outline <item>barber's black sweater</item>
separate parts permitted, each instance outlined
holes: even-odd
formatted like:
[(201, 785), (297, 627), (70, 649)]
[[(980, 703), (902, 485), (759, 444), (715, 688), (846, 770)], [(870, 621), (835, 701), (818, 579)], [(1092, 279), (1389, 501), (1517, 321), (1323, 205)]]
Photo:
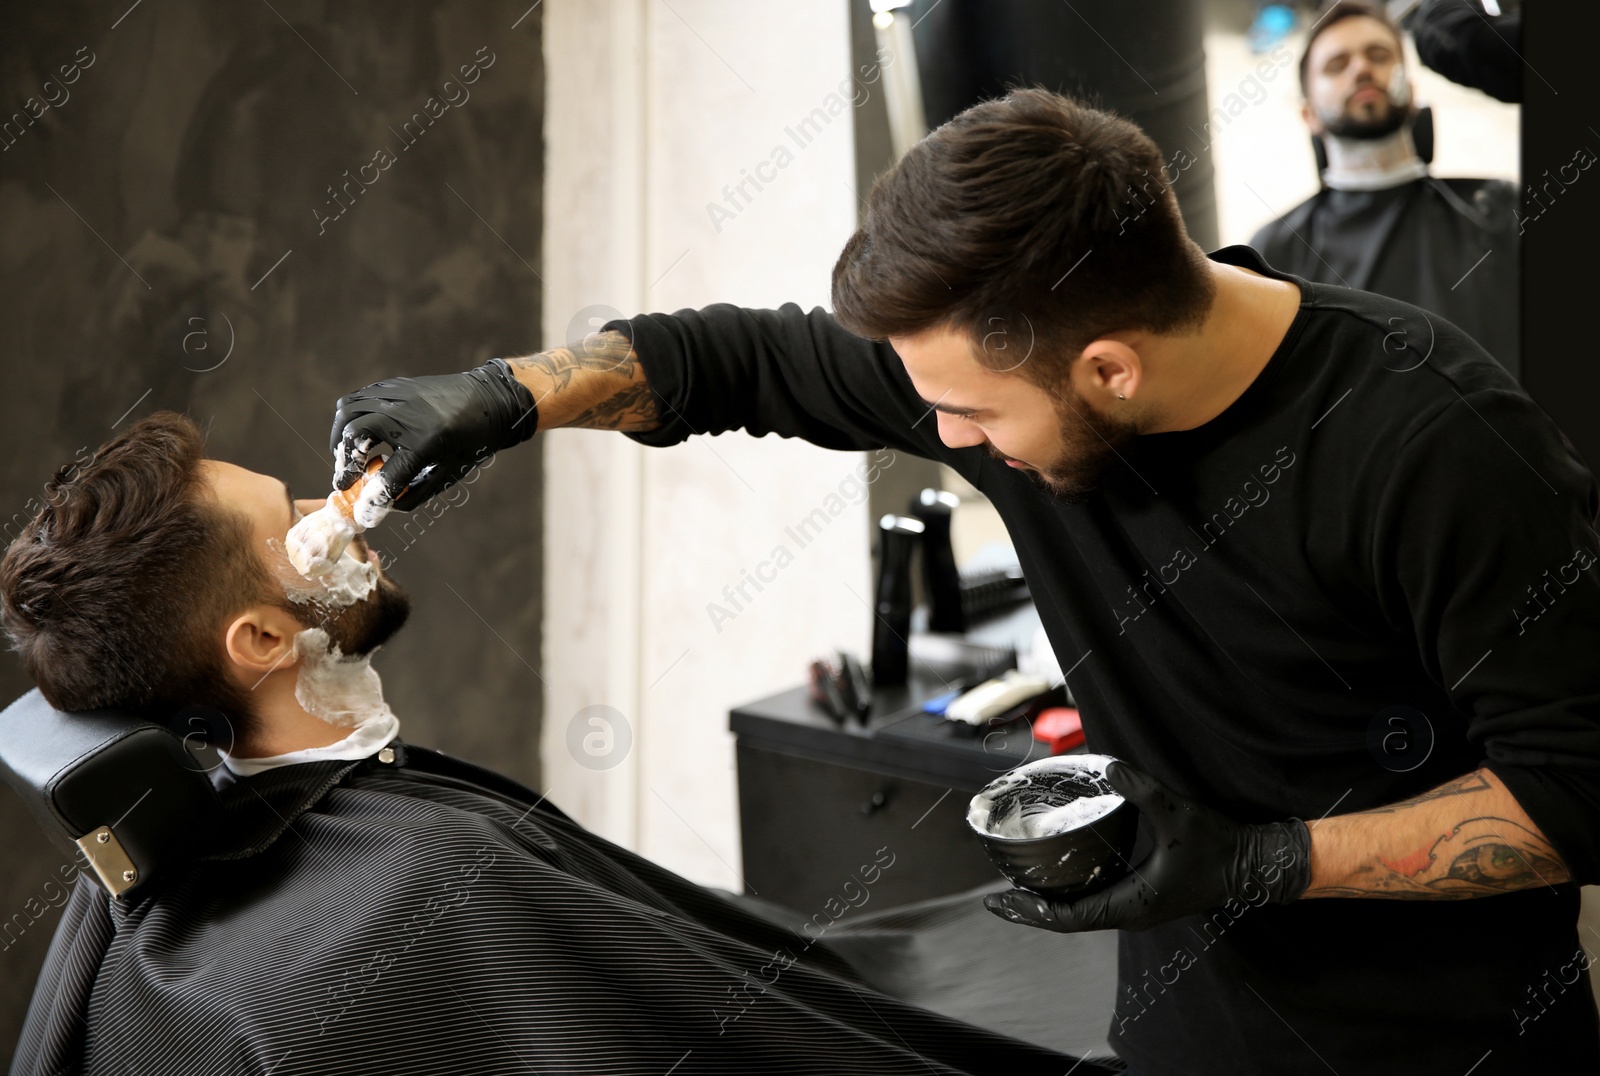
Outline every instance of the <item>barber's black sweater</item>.
[[(891, 448), (946, 462), (989, 497), (1006, 523), (1094, 750), (1126, 759), (1184, 794), (1249, 822), (1343, 814), (1390, 804), (1488, 764), (1561, 854), (1577, 883), (1600, 883), (1600, 552), (1595, 481), (1555, 425), (1475, 342), (1441, 318), (1395, 300), (1276, 273), (1246, 246), (1210, 255), (1298, 285), (1302, 308), (1265, 369), (1235, 404), (1196, 430), (1142, 436), (1087, 504), (1065, 505), (978, 447), (945, 447), (891, 347), (851, 336), (822, 309), (750, 310), (725, 304), (610, 323), (630, 336), (667, 421), (635, 441), (660, 446), (735, 429), (792, 436), (835, 449)], [(1577, 937), (1578, 887), (1567, 883), (1468, 900), (1319, 899), (1197, 916), (1121, 937), (1119, 998), (1112, 1041), (1140, 1074), (1416, 1073), (1600, 1071), (1600, 1029), (1584, 969), (1600, 939)]]

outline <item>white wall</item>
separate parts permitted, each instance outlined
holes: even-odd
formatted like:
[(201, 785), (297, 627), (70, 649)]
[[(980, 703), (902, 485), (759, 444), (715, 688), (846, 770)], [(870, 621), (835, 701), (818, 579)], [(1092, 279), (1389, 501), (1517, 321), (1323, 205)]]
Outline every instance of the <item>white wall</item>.
[[(851, 505), (730, 622), (714, 627), (706, 607), (785, 540), (784, 530), (821, 504), (863, 459), (773, 437), (697, 437), (671, 449), (647, 449), (613, 433), (560, 430), (546, 439), (545, 676), (547, 683), (543, 764), (547, 794), (585, 825), (699, 882), (739, 889), (737, 801), (728, 708), (801, 682), (808, 659), (836, 644), (863, 651), (870, 635), (868, 564), (866, 504)], [(544, 11), (547, 72), (544, 347), (582, 333), (585, 307), (609, 306), (622, 316), (728, 302), (749, 306), (828, 305), (828, 273), (856, 222), (850, 96), (813, 141), (801, 147), (785, 132), (838, 91), (851, 70), (846, 5), (699, 0), (548, 0)], [(569, 725), (584, 707), (611, 705), (632, 728), (632, 748), (609, 770), (569, 748)], [(718, 228), (707, 208), (782, 145), (793, 155), (784, 167), (762, 166), (774, 179)]]

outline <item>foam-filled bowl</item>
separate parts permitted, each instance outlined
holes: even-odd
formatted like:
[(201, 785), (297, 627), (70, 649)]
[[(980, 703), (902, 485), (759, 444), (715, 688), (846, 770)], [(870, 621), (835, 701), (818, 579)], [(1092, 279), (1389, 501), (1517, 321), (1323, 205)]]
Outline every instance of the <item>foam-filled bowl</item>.
[(992, 861), (1015, 885), (1050, 897), (1081, 896), (1094, 892), (1126, 874), (1137, 831), (1137, 813), (1110, 785), (1104, 775), (1112, 757), (1092, 754), (1067, 754), (1035, 761), (1009, 771), (986, 786), (971, 801), (967, 819)]

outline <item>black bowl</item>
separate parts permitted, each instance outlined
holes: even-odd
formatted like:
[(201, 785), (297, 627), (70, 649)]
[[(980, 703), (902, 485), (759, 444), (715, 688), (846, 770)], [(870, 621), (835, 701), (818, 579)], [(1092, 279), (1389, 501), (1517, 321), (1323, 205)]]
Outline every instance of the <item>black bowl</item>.
[(1116, 795), (1103, 774), (1112, 758), (1102, 755), (1068, 754), (1035, 761), (1007, 772), (985, 787), (971, 802), (967, 819), (995, 866), (1017, 886), (1051, 898), (1084, 896), (1094, 892), (1127, 874), (1137, 831), (1137, 811), (1123, 799), (1113, 809), (1078, 826), (1041, 836), (1003, 835), (992, 830), (1009, 828), (1020, 833), (1019, 818), (1031, 817), (1089, 796)]

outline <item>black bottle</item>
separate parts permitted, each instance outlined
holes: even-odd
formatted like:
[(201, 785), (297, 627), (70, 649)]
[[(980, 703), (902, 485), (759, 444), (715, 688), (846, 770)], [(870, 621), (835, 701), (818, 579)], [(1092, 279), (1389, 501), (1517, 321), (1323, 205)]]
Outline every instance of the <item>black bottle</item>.
[(876, 686), (898, 685), (906, 683), (908, 660), (908, 642), (912, 609), (911, 568), (914, 548), (924, 531), (922, 522), (914, 518), (889, 514), (881, 518), (879, 524), (879, 560), (874, 613), (871, 682)]
[(925, 525), (922, 540), (922, 571), (925, 595), (929, 608), (928, 630), (932, 632), (961, 633), (967, 629), (967, 620), (962, 607), (960, 576), (956, 565), (951, 539), (952, 511), (959, 506), (960, 500), (954, 493), (926, 487), (913, 501), (909, 511)]

